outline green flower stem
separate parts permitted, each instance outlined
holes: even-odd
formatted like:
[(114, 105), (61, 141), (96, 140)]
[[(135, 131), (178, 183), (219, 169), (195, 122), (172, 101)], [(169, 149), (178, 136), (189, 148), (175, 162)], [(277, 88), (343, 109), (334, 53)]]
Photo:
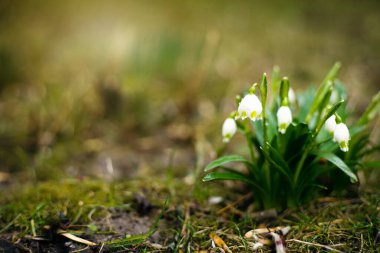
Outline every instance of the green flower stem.
[(294, 183), (293, 188), (295, 188), (297, 184), (300, 173), (302, 169), (304, 163), (307, 157), (307, 156), (312, 149), (313, 145), (312, 145), (314, 137), (316, 136), (312, 136), (311, 140), (309, 140), (305, 149), (300, 160), (299, 161), (297, 165), (295, 174), (294, 179)]
[[(265, 152), (268, 152), (269, 147), (268, 146), (269, 141), (268, 139), (267, 120), (266, 108), (267, 94), (267, 78), (266, 73), (264, 73), (260, 84), (260, 91), (262, 103), (262, 115), (263, 119), (262, 120), (263, 126), (263, 130), (264, 146)], [(265, 173), (267, 182), (268, 190), (272, 189), (271, 188), (271, 184), (270, 169), (266, 161), (265, 168)]]
[(251, 160), (253, 163), (256, 159), (255, 153), (254, 151), (254, 147), (252, 142), (253, 134), (249, 124), (250, 123), (248, 119), (247, 121), (244, 122), (244, 132), (247, 142), (249, 149)]

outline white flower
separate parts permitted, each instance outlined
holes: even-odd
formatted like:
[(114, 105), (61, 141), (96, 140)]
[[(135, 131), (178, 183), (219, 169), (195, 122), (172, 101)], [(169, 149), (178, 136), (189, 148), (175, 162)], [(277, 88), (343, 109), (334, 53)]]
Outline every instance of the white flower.
[(223, 142), (229, 142), (230, 140), (236, 132), (237, 128), (235, 120), (231, 118), (227, 118), (224, 122), (223, 124), (222, 131), (223, 138)]
[(260, 101), (256, 95), (252, 94), (248, 94), (243, 98), (239, 104), (238, 109), (237, 118), (239, 118), (239, 117), (244, 120), (244, 119), (248, 117), (249, 118), (253, 121), (258, 120), (256, 119), (261, 119), (262, 115), (262, 105)]
[(327, 120), (326, 119), (325, 126), (326, 130), (330, 133), (334, 133), (334, 131), (337, 125), (336, 123), (336, 119), (335, 115), (330, 116)]
[(288, 95), (289, 103), (291, 104), (295, 104), (296, 100), (296, 96), (294, 90), (291, 88), (289, 88)]
[(290, 124), (292, 121), (292, 114), (290, 108), (287, 106), (281, 106), (277, 112), (278, 129), (280, 133), (284, 134), (285, 133), (287, 128)]
[(339, 144), (341, 150), (345, 152), (346, 152), (349, 150), (348, 143), (350, 139), (350, 136), (349, 131), (347, 127), (344, 123), (338, 123), (334, 131), (334, 135), (333, 140)]

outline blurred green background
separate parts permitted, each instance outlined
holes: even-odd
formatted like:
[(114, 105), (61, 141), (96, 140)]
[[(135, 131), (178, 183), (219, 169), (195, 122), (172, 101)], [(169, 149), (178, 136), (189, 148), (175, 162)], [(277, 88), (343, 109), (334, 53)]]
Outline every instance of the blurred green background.
[(110, 179), (159, 175), (169, 167), (178, 175), (183, 176), (200, 167), (215, 155), (215, 150), (221, 146), (220, 128), (224, 119), (234, 107), (234, 96), (260, 78), (262, 72), (270, 72), (274, 65), (280, 66), (282, 74), (288, 76), (296, 91), (310, 84), (318, 85), (335, 61), (342, 61), (340, 79), (347, 85), (351, 107), (359, 114), (369, 102), (370, 96), (379, 90), (380, 78), (380, 1), (374, 1), (184, 1), (41, 1), (23, 1), (1, 0), (0, 5), (0, 170), (26, 180), (40, 180), (65, 177), (80, 177), (92, 176)]

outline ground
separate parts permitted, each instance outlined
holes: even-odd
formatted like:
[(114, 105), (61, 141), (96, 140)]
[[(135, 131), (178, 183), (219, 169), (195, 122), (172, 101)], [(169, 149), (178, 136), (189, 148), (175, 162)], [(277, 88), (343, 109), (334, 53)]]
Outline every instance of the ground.
[[(229, 191), (217, 184), (212, 186), (200, 184), (191, 186), (178, 179), (166, 179), (158, 180), (149, 185), (139, 180), (109, 183), (86, 179), (74, 179), (55, 182), (40, 183), (21, 188), (17, 186), (7, 190), (7, 194), (2, 194), (0, 211), (1, 247), (7, 252), (99, 252), (178, 252), (215, 251), (211, 246), (210, 233), (214, 232), (224, 240), (232, 252), (252, 252), (252, 238), (247, 239), (243, 236), (249, 231), (261, 227), (291, 226), (286, 238), (288, 252), (324, 252), (331, 248), (336, 252), (375, 252), (380, 248), (379, 217), (379, 206), (380, 200), (378, 191), (364, 190), (357, 196), (349, 198), (321, 198), (306, 206), (277, 213), (272, 210), (261, 212), (257, 212), (252, 204), (252, 193), (244, 194), (229, 187)], [(90, 246), (63, 235), (64, 231), (97, 244)], [(220, 203), (210, 203), (213, 196), (222, 196)], [(268, 252), (272, 249), (267, 246), (257, 251)]]

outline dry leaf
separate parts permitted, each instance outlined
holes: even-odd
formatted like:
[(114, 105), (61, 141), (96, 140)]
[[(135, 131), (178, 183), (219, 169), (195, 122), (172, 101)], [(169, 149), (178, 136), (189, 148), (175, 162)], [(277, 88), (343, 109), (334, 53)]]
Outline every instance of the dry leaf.
[(219, 247), (226, 251), (226, 252), (231, 253), (232, 253), (232, 252), (227, 245), (223, 240), (223, 239), (218, 236), (215, 232), (211, 232), (213, 233), (210, 233), (210, 237), (217, 247)]
[(90, 246), (96, 246), (97, 244), (93, 242), (87, 240), (74, 235), (63, 230), (60, 229), (56, 232), (59, 234), (73, 241), (84, 244)]

